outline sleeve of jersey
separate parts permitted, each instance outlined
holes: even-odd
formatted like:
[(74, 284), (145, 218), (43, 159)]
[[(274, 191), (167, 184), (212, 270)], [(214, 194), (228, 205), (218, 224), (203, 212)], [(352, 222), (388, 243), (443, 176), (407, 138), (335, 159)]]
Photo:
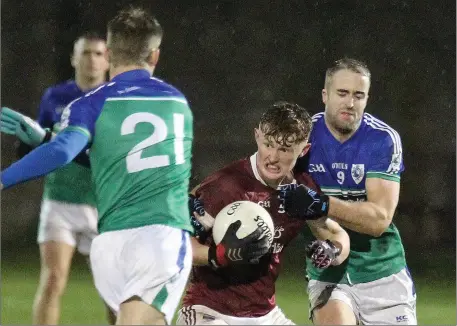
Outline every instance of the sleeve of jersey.
[(50, 142), (42, 145), (38, 147), (25, 156), (20, 160), (14, 163), (2, 172), (1, 177), (1, 182), (5, 188), (30, 180), (34, 179), (47, 174), (71, 162), (81, 151), (87, 145), (89, 138), (86, 133), (75, 130), (65, 130), (60, 133)]
[(373, 151), (370, 155), (370, 162), (367, 168), (366, 177), (369, 178), (380, 178), (399, 182), (402, 171), (403, 173), (404, 167), (402, 153), (402, 146), (400, 137), (396, 131), (392, 131), (382, 142), (375, 146)]
[(235, 201), (243, 199), (242, 191), (239, 190), (238, 184), (234, 177), (230, 177), (230, 173), (218, 171), (204, 180), (195, 194), (203, 201), (205, 209), (210, 215), (214, 217), (227, 205)]
[(54, 109), (52, 103), (52, 96), (51, 98), (52, 91), (49, 87), (43, 95), (40, 102), (39, 106), (39, 110), (38, 123), (44, 128), (52, 128), (53, 124), (53, 119), (52, 110)]
[(95, 125), (102, 108), (104, 100), (94, 95), (88, 94), (71, 102), (64, 110), (62, 114), (61, 123), (62, 128), (69, 130), (77, 130), (85, 134), (89, 137), (89, 141), (93, 138), (95, 130)]

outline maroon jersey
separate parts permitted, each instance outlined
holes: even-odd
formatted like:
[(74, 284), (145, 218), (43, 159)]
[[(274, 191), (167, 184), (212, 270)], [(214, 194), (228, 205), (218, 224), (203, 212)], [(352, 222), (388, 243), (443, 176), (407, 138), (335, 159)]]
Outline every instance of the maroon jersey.
[[(215, 217), (220, 210), (230, 203), (240, 200), (247, 200), (257, 203), (265, 208), (271, 215), (275, 228), (273, 243), (269, 253), (261, 258), (259, 264), (223, 267), (215, 271), (209, 265), (193, 267), (188, 288), (183, 299), (183, 306), (196, 305), (203, 305), (223, 314), (238, 317), (257, 317), (264, 316), (275, 307), (275, 285), (279, 272), (283, 250), (300, 231), (306, 222), (287, 216), (277, 196), (276, 190), (266, 185), (259, 177), (256, 166), (256, 155), (254, 154), (251, 158), (240, 160), (233, 163), (218, 171), (204, 180), (197, 191), (197, 196), (203, 200), (205, 210), (211, 215)], [(319, 190), (309, 175), (304, 173), (295, 174), (296, 183), (304, 184), (313, 189)], [(211, 235), (206, 242), (207, 246), (213, 242)]]

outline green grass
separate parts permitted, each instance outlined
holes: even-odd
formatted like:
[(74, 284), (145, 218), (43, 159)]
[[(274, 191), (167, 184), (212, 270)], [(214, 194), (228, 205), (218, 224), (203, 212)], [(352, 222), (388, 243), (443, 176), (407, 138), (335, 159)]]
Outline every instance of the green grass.
[[(39, 274), (38, 264), (35, 259), (26, 263), (23, 259), (17, 258), (2, 263), (1, 270), (2, 283), (1, 324), (31, 324), (31, 308)], [(106, 324), (104, 309), (92, 284), (92, 280), (87, 267), (80, 259), (71, 273), (67, 291), (63, 298), (61, 324)], [(455, 279), (450, 275), (444, 279), (438, 280), (426, 276), (415, 277), (418, 296), (417, 308), (419, 324), (425, 324), (456, 325), (456, 286)], [(281, 276), (278, 285), (277, 304), (282, 308), (286, 315), (298, 324), (308, 324), (308, 304), (304, 287), (303, 277), (299, 271), (293, 275), (290, 271)]]

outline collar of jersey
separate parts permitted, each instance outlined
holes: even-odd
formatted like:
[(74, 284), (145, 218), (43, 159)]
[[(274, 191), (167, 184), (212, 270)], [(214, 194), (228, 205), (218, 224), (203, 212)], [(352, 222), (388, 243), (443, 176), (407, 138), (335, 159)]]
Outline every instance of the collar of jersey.
[(147, 79), (151, 78), (151, 75), (149, 71), (145, 69), (134, 69), (136, 70), (132, 70), (124, 72), (112, 78), (112, 81), (128, 81), (142, 79)]
[(78, 85), (75, 80), (70, 80), (68, 85), (69, 85), (73, 88), (75, 93), (79, 93), (79, 95), (74, 98), (84, 95), (86, 93), (87, 93), (100, 86), (97, 86), (91, 89), (89, 89), (85, 91), (81, 90), (81, 89)]
[(256, 160), (257, 156), (257, 152), (256, 151), (250, 158), (251, 167), (254, 174), (255, 178), (263, 184), (263, 185), (268, 186), (264, 180), (261, 177), (258, 171), (257, 166)]
[(327, 126), (325, 122), (325, 118), (321, 118), (321, 122), (325, 131), (325, 133), (329, 140), (334, 143), (338, 146), (344, 147), (345, 146), (352, 143), (354, 140), (358, 138), (358, 134), (360, 133), (363, 128), (365, 123), (363, 117), (360, 125), (356, 131), (350, 138), (345, 141), (341, 143), (331, 132)]

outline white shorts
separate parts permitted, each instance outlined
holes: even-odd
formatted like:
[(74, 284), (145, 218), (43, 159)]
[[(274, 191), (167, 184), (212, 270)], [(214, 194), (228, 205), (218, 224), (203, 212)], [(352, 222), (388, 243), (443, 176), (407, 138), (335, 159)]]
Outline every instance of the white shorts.
[(164, 314), (166, 321), (170, 324), (184, 291), (192, 267), (192, 249), (188, 232), (183, 230), (163, 225), (151, 225), (137, 228), (106, 232), (99, 235), (93, 241), (90, 254), (91, 266), (95, 285), (100, 295), (117, 315), (121, 304), (130, 298), (136, 296), (142, 299), (146, 303), (151, 305)]
[(90, 249), (91, 243), (97, 234), (98, 213), (96, 208), (92, 206), (84, 204), (79, 204), (67, 203), (46, 199), (41, 203), (41, 208), (37, 241), (39, 244), (50, 241), (62, 242), (77, 248), (80, 253), (86, 255), (90, 254)]
[(292, 321), (287, 318), (279, 307), (277, 306), (267, 314), (265, 316), (257, 317), (235, 317), (222, 314), (205, 306), (199, 305), (191, 305), (193, 306), (182, 307), (179, 311), (176, 323), (178, 325), (296, 325)]
[(344, 302), (351, 307), (356, 317), (359, 324), (368, 325), (417, 325), (416, 308), (416, 295), (413, 282), (408, 270), (406, 268), (399, 272), (399, 273), (370, 282), (351, 285), (343, 284), (337, 284), (312, 280), (308, 284), (308, 292), (310, 303), (310, 315), (312, 318), (312, 312), (314, 308), (323, 304), (330, 300), (339, 300)]

